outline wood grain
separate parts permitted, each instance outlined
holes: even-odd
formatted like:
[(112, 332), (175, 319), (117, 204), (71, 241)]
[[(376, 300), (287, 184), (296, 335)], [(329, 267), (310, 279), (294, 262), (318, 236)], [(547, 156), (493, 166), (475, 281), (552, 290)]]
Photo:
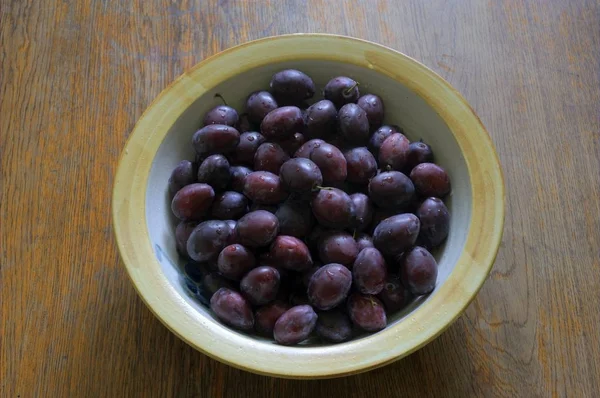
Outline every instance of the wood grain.
[[(600, 388), (600, 271), (600, 4), (593, 0), (481, 1), (475, 0), (381, 1), (186, 1), (146, 0), (18, 1), (0, 0), (0, 295), (0, 396), (257, 396), (594, 396)], [(490, 278), (464, 315), (438, 339), (404, 360), (366, 374), (327, 381), (290, 381), (257, 376), (225, 366), (196, 352), (165, 329), (138, 298), (119, 259), (110, 224), (110, 194), (119, 154), (137, 118), (166, 84), (200, 60), (235, 44), (265, 36), (295, 32), (322, 32), (346, 34), (382, 43), (423, 61), (461, 91), (483, 120), (497, 147), (505, 173), (507, 192), (507, 218), (502, 247)]]

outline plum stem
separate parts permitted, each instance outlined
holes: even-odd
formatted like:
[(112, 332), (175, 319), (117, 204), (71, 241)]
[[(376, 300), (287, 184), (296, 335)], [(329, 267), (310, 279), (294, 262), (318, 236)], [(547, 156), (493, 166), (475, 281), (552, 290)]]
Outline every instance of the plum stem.
[(333, 187), (324, 187), (317, 185), (316, 184), (315, 188), (321, 190), (333, 190)]
[(215, 93), (214, 97), (217, 98), (221, 99), (221, 100), (225, 106), (229, 106), (228, 105), (226, 101), (223, 96), (219, 93)]
[(359, 83), (355, 81), (354, 83), (355, 83), (354, 85), (350, 87), (345, 90), (344, 90), (343, 94), (345, 95), (349, 95), (353, 89), (357, 87), (359, 84)]

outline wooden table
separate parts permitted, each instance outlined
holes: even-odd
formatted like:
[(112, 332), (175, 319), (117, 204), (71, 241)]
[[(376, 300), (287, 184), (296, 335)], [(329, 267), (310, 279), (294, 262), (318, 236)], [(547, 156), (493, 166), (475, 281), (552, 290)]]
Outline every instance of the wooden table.
[[(600, 3), (592, 0), (492, 0), (234, 1), (0, 0), (0, 115), (1, 195), (0, 286), (1, 294), (0, 397), (237, 396), (268, 397), (501, 396), (597, 396), (600, 383)], [(167, 330), (140, 301), (120, 261), (112, 233), (110, 211), (111, 190), (119, 153), (140, 114), (169, 82), (207, 56), (247, 40), (291, 32), (328, 32), (355, 36), (388, 45), (418, 59), (441, 74), (463, 93), (489, 129), (504, 168), (507, 188), (507, 219), (501, 250), (488, 281), (464, 315), (439, 338), (411, 356), (386, 367), (358, 376), (322, 381), (290, 381), (257, 376), (225, 366), (193, 350)]]

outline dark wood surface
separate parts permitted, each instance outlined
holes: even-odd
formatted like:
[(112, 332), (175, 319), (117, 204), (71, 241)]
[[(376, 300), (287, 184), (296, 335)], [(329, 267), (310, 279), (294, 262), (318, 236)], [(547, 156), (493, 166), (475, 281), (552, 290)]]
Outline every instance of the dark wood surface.
[[(598, 396), (600, 379), (600, 3), (589, 0), (499, 0), (227, 1), (0, 0), (0, 154), (1, 158), (0, 281), (1, 298), (0, 393), (1, 397), (150, 396), (350, 397), (425, 396)], [(507, 220), (501, 250), (488, 281), (463, 316), (438, 339), (411, 356), (386, 367), (358, 376), (319, 381), (290, 381), (257, 376), (225, 366), (198, 353), (170, 333), (150, 312), (138, 297), (120, 261), (112, 234), (110, 211), (111, 188), (120, 152), (138, 116), (170, 81), (207, 56), (243, 41), (290, 32), (324, 32), (344, 34), (379, 42), (406, 53), (437, 71), (464, 94), (489, 130), (503, 164), (507, 189)]]

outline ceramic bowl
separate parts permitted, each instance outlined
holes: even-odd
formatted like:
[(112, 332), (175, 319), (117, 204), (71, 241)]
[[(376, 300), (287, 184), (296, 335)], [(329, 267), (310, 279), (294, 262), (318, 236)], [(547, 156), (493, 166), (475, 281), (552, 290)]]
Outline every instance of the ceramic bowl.
[[(115, 233), (121, 257), (139, 294), (154, 314), (174, 333), (196, 349), (227, 364), (256, 373), (291, 378), (322, 378), (353, 374), (381, 366), (403, 357), (425, 345), (441, 333), (461, 314), (482, 286), (493, 264), (502, 235), (504, 216), (504, 183), (500, 165), (492, 143), (484, 127), (470, 106), (453, 87), (428, 68), (399, 52), (367, 41), (333, 35), (299, 34), (266, 38), (229, 49), (205, 60), (181, 76), (161, 93), (139, 119), (122, 153), (114, 185), (112, 208)], [(284, 68), (299, 69), (311, 76), (317, 86), (322, 88), (331, 77), (347, 75), (360, 82), (361, 93), (371, 92), (383, 97), (386, 109), (386, 124), (399, 124), (411, 140), (422, 139), (432, 146), (437, 162), (449, 172), (454, 189), (447, 202), (452, 218), (449, 237), (444, 247), (436, 253), (439, 265), (437, 285), (433, 293), (415, 302), (402, 312), (391, 317), (385, 330), (336, 345), (312, 344), (290, 347), (277, 345), (269, 340), (240, 333), (218, 322), (210, 311), (186, 294), (181, 284), (181, 266), (174, 245), (174, 221), (171, 215), (166, 183), (172, 169), (181, 159), (193, 159), (191, 136), (199, 128), (204, 112), (221, 102), (213, 95), (218, 92), (235, 108), (242, 110), (246, 96), (253, 91), (267, 88), (272, 74)]]

